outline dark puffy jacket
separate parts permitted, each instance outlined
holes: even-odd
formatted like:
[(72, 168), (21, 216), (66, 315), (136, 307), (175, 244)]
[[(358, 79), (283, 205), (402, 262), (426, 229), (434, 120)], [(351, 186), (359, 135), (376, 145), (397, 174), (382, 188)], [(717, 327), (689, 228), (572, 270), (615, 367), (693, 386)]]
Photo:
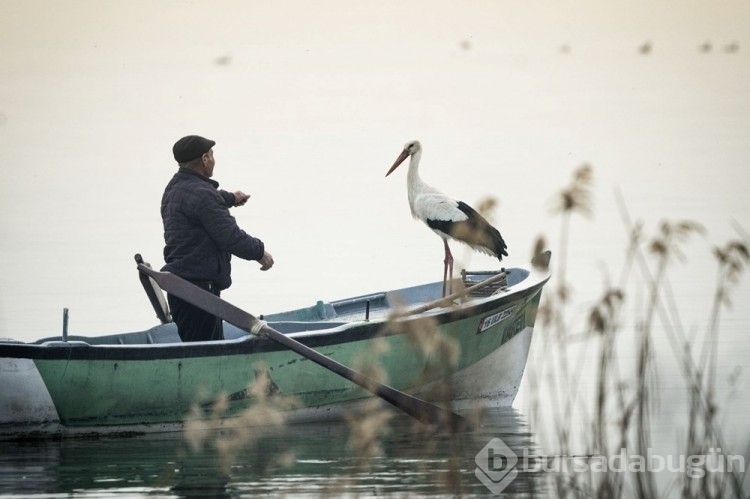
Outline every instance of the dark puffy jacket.
[(239, 228), (234, 217), (230, 215), (228, 208), (234, 204), (234, 194), (218, 189), (219, 183), (182, 167), (174, 176), (165, 189), (161, 205), (165, 241), (164, 258), (166, 264), (162, 270), (171, 272), (187, 280), (212, 281), (217, 289), (227, 289), (231, 284), (231, 255), (248, 260), (260, 260), (264, 253), (264, 245), (262, 241), (249, 235)]

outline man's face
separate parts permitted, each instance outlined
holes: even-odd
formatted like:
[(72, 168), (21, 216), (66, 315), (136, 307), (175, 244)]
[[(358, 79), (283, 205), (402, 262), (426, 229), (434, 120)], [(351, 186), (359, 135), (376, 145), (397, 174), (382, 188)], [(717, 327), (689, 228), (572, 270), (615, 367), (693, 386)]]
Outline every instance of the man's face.
[(215, 160), (213, 154), (213, 150), (211, 149), (206, 153), (202, 156), (203, 163), (204, 176), (208, 177), (212, 177), (215, 164)]

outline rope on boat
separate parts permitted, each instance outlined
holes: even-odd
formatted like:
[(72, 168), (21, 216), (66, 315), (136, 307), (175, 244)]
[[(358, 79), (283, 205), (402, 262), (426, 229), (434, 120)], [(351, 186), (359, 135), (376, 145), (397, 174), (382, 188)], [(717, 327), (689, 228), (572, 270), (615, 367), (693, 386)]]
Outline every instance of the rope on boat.
[(267, 326), (267, 321), (258, 319), (260, 320), (255, 321), (250, 330), (251, 335), (259, 336), (261, 331), (263, 327)]

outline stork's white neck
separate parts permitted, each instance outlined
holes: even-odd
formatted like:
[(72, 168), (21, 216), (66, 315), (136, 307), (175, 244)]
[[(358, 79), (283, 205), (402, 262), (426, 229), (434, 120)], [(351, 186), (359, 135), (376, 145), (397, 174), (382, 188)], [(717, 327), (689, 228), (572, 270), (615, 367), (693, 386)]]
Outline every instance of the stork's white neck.
[(414, 182), (421, 182), (419, 175), (419, 163), (421, 159), (422, 151), (418, 149), (418, 151), (411, 155), (409, 165), (407, 178), (407, 182), (410, 184)]
[(419, 150), (410, 156), (410, 160), (407, 177), (407, 183), (408, 199), (412, 215), (416, 217), (417, 215), (415, 211), (415, 203), (417, 196), (425, 192), (435, 190), (430, 186), (423, 182), (419, 174), (419, 165), (422, 153), (423, 151)]

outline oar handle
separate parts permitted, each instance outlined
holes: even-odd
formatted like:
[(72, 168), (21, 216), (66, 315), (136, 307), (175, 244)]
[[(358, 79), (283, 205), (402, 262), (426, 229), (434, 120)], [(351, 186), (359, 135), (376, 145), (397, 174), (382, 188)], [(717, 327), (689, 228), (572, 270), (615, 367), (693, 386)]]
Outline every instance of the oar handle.
[[(157, 283), (145, 273), (142, 270), (139, 274), (139, 279), (154, 310), (161, 323), (164, 324), (171, 322), (172, 320), (167, 301)], [(138, 267), (151, 268), (150, 264), (144, 261), (141, 254), (137, 253), (134, 257)]]

